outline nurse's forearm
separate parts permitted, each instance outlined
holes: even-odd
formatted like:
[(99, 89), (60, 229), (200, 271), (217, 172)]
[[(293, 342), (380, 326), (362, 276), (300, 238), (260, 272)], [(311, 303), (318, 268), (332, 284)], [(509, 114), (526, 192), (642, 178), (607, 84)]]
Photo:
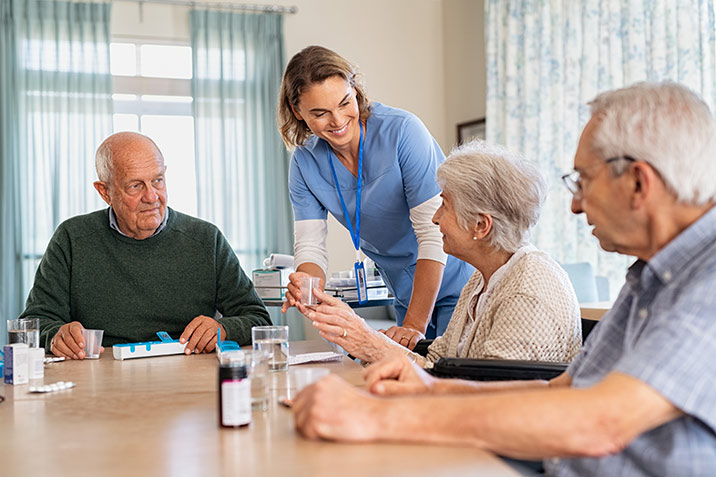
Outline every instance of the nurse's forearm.
[(310, 262), (306, 262), (299, 265), (295, 272), (302, 272), (306, 273), (311, 276), (320, 278), (320, 288), (325, 290), (326, 276), (322, 268), (318, 265)]
[(411, 328), (425, 334), (436, 301), (442, 280), (444, 265), (439, 262), (427, 259), (422, 259), (417, 261), (416, 265), (411, 300), (403, 324), (404, 327)]

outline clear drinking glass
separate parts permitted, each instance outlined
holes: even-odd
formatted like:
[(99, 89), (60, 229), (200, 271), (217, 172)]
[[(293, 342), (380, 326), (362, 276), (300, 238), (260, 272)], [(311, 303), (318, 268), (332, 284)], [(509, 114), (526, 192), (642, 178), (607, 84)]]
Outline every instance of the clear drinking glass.
[(288, 343), (289, 330), (288, 326), (259, 326), (252, 328), (252, 346), (254, 350), (264, 350), (268, 355), (268, 367), (269, 371), (286, 371), (288, 367), (289, 344)]
[(316, 277), (301, 277), (301, 284), (300, 288), (301, 296), (301, 304), (308, 306), (315, 306), (319, 304), (318, 298), (314, 294), (313, 289), (320, 287), (320, 278)]
[(19, 343), (26, 343), (31, 348), (39, 348), (39, 318), (22, 318), (24, 319), (7, 320), (8, 340), (8, 344)]
[(85, 344), (84, 350), (85, 352), (85, 358), (96, 359), (100, 358), (100, 350), (102, 342), (103, 334), (103, 330), (87, 329), (83, 329), (82, 333)]
[(293, 397), (307, 386), (319, 380), (330, 373), (330, 369), (319, 367), (303, 367), (300, 366), (292, 368), (289, 374), (290, 386), (294, 391)]

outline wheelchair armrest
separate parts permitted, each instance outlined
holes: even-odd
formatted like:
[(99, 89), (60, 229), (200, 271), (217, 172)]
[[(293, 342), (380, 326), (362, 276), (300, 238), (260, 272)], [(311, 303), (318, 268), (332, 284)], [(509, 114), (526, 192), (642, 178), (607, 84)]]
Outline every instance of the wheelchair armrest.
[(428, 347), (432, 344), (433, 340), (431, 339), (427, 339), (423, 340), (420, 340), (412, 351), (422, 356), (426, 356), (428, 351)]
[(429, 371), (433, 376), (444, 378), (454, 378), (483, 381), (518, 380), (533, 380), (538, 379), (549, 380), (563, 373), (567, 367), (566, 363), (513, 360), (494, 360), (463, 358), (441, 358), (434, 363), (434, 367)]

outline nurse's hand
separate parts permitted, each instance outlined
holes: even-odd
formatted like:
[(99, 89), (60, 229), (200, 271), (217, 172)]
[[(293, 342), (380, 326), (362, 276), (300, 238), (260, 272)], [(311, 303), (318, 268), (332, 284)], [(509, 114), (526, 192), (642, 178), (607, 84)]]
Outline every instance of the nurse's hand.
[(301, 296), (301, 278), (306, 277), (312, 277), (307, 273), (299, 271), (289, 274), (289, 282), (287, 286), (286, 299), (283, 304), (281, 310), (283, 314), (291, 307), (300, 304)]
[(415, 347), (418, 341), (425, 339), (425, 335), (419, 331), (408, 327), (398, 326), (394, 326), (386, 330), (379, 330), (382, 332), (394, 341), (411, 350)]

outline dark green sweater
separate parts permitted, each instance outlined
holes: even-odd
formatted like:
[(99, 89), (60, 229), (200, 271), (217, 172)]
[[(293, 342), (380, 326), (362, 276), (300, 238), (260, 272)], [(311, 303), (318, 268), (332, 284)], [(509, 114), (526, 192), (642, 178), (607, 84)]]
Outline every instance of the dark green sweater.
[(251, 342), (251, 326), (271, 325), (270, 317), (226, 239), (215, 226), (207, 222), (170, 210), (166, 227), (158, 234), (142, 241), (123, 236), (109, 227), (108, 209), (68, 219), (54, 233), (40, 264), (22, 317), (40, 317), (41, 342), (48, 351), (51, 339), (63, 324), (78, 320), (87, 329), (104, 329), (103, 345), (107, 347), (119, 343), (157, 340), (156, 331), (166, 331), (176, 340), (191, 320), (200, 315), (214, 317), (217, 310), (224, 316), (218, 320), (226, 329), (229, 338), (243, 345)]

